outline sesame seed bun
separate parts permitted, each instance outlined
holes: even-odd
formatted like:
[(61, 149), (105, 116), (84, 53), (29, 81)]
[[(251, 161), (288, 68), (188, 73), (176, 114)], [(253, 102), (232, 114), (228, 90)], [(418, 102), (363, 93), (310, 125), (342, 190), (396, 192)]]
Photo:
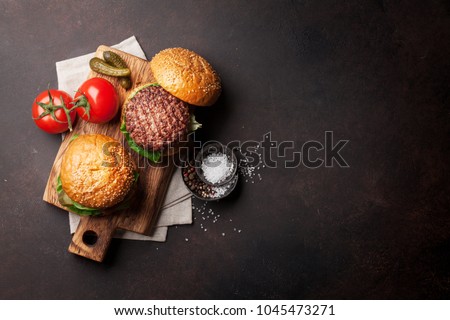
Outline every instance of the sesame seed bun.
[(181, 48), (170, 48), (161, 51), (152, 58), (150, 65), (153, 74), (156, 80), (163, 88), (176, 97), (190, 104), (198, 106), (210, 106), (216, 102), (221, 92), (221, 82), (219, 77), (216, 72), (207, 61), (196, 53), (187, 49)]
[(61, 165), (60, 176), (62, 187), (69, 198), (86, 207), (96, 209), (104, 209), (112, 207), (122, 201), (130, 191), (134, 183), (134, 179), (135, 165), (128, 152), (127, 153), (118, 141), (110, 137), (99, 134), (89, 134), (79, 136), (70, 142), (63, 156)]

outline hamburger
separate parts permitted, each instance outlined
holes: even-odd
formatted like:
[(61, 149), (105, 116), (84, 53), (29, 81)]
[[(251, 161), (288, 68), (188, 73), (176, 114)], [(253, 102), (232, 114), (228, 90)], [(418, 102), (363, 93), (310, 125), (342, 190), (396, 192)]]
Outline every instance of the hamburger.
[(158, 53), (150, 60), (150, 67), (156, 82), (144, 84), (132, 91), (123, 105), (122, 112), (121, 129), (131, 149), (154, 162), (158, 162), (162, 155), (170, 153), (169, 147), (175, 147), (190, 132), (202, 126), (196, 121), (190, 106), (210, 106), (216, 102), (221, 92), (221, 81), (217, 73), (207, 61), (195, 52), (182, 48), (169, 48)]
[(87, 134), (75, 137), (70, 142), (62, 158), (60, 172), (56, 186), (59, 202), (70, 211), (80, 215), (96, 216), (102, 214), (108, 214), (127, 207), (135, 186), (138, 175), (133, 161), (130, 155), (116, 139), (100, 134)]

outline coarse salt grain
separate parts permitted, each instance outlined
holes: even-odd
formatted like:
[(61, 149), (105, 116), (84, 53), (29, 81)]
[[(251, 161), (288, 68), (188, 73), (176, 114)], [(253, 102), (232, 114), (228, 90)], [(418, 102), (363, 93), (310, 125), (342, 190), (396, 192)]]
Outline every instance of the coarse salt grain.
[(230, 174), (234, 168), (234, 163), (230, 162), (226, 154), (218, 153), (214, 153), (207, 156), (203, 162), (201, 166), (204, 176), (206, 180), (213, 184), (219, 183), (225, 180)]
[(230, 186), (228, 185), (225, 186), (217, 187), (212, 188), (215, 193), (215, 197), (220, 197), (224, 195), (226, 193)]

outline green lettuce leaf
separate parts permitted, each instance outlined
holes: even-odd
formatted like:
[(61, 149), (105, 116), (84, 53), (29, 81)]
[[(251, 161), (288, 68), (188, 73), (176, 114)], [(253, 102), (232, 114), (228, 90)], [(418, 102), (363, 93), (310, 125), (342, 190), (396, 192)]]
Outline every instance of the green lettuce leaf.
[(193, 132), (200, 128), (202, 128), (202, 124), (196, 121), (195, 115), (192, 113), (190, 113), (190, 119), (188, 127), (189, 132)]
[(56, 190), (58, 195), (58, 199), (61, 204), (62, 205), (66, 207), (69, 211), (76, 213), (83, 216), (95, 216), (101, 214), (101, 210), (86, 207), (72, 200), (64, 191), (62, 187), (62, 183), (59, 175), (57, 179)]
[(75, 134), (71, 137), (70, 142), (78, 138), (79, 136), (79, 134)]
[[(76, 213), (83, 216), (94, 216), (98, 215), (102, 213), (100, 210), (86, 207), (72, 200), (64, 191), (62, 187), (62, 183), (59, 175), (57, 178), (56, 190), (58, 195), (58, 199), (62, 205), (66, 207), (70, 211)], [(128, 208), (130, 205), (130, 198), (129, 194), (125, 200), (121, 203), (113, 208), (112, 212)], [(134, 183), (137, 183), (140, 174), (136, 171), (134, 174)]]
[(152, 86), (161, 86), (157, 83), (155, 82), (153, 83), (149, 83), (136, 88), (133, 92), (131, 92), (127, 99), (128, 100), (132, 99), (135, 95), (143, 89)]
[(63, 193), (62, 183), (59, 175), (57, 178), (56, 190), (59, 195), (62, 191)]
[(68, 210), (82, 216), (96, 216), (101, 214), (101, 211), (94, 209), (81, 209), (83, 208), (87, 208), (83, 206), (74, 201), (72, 202), (75, 203), (71, 206), (65, 206), (69, 209)]

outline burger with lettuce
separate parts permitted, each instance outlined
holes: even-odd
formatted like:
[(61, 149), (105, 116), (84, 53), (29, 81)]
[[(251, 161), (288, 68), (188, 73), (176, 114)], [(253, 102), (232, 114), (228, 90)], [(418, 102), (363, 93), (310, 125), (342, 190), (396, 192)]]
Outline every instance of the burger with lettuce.
[(59, 202), (68, 210), (74, 213), (85, 216), (94, 216), (111, 213), (129, 206), (130, 201), (133, 194), (138, 176), (135, 164), (130, 155), (116, 139), (102, 134), (87, 134), (73, 137), (68, 146), (62, 158), (60, 171), (56, 185)]
[(221, 92), (221, 80), (213, 68), (205, 59), (194, 52), (183, 48), (168, 48), (155, 55), (150, 62), (151, 69), (155, 82), (142, 85), (133, 90), (123, 105), (120, 129), (124, 135), (131, 149), (155, 163), (159, 162), (162, 156), (175, 152), (180, 141), (186, 138), (188, 133), (202, 126), (195, 119), (192, 110), (192, 106), (210, 106), (216, 102)]

